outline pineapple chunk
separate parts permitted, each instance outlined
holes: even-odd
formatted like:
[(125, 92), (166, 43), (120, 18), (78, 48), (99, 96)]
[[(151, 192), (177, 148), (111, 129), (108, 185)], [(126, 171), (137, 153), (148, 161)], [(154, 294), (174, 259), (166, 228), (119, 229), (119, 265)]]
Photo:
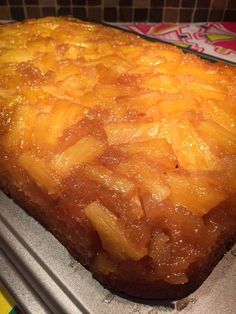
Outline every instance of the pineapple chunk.
[(158, 230), (154, 232), (153, 231), (152, 237), (150, 242), (149, 253), (148, 255), (152, 258), (154, 263), (166, 263), (167, 256), (169, 258), (170, 258), (171, 250), (170, 252), (170, 247), (168, 244), (168, 243), (170, 240), (169, 236), (168, 236), (164, 233)]
[(166, 75), (159, 74), (158, 76), (148, 76), (143, 83), (144, 87), (145, 87), (151, 90), (156, 90), (164, 92), (173, 93), (177, 93), (180, 87), (181, 82), (179, 80), (176, 76)]
[(150, 158), (156, 161), (157, 160), (168, 167), (175, 167), (178, 162), (171, 146), (165, 139), (161, 138), (138, 143), (122, 144), (116, 147), (118, 148), (118, 149), (129, 154), (129, 155), (133, 155), (139, 153), (143, 153), (145, 156)]
[(162, 138), (164, 138), (171, 146), (172, 144), (170, 133), (170, 128), (171, 124), (168, 120), (164, 119), (163, 120), (160, 124), (159, 136), (157, 137)]
[(18, 107), (16, 112), (15, 121), (12, 128), (6, 137), (4, 141), (4, 145), (8, 148), (15, 148), (16, 146), (20, 148), (21, 150), (25, 150), (30, 148), (32, 143), (32, 136), (34, 124), (36, 113), (35, 109), (25, 104), (24, 106), (23, 104)]
[(64, 92), (64, 94), (74, 98), (80, 97), (82, 95), (88, 92), (93, 90), (98, 81), (98, 76), (95, 67), (93, 68), (91, 67), (87, 69), (83, 69), (79, 75), (74, 74), (69, 76), (63, 80), (57, 83), (58, 84), (58, 88)]
[(50, 95), (51, 96), (55, 98), (60, 99), (67, 100), (73, 103), (79, 103), (77, 104), (81, 105), (81, 101), (79, 97), (73, 97), (73, 95), (67, 94), (64, 91), (64, 90), (52, 85), (45, 85), (47, 86), (42, 86), (41, 91), (48, 96)]
[(171, 189), (171, 193), (170, 198), (175, 204), (179, 204), (185, 207), (192, 212), (197, 215), (201, 216), (209, 212), (210, 209), (215, 207), (218, 205), (228, 197), (224, 191), (218, 189), (205, 180), (204, 182), (204, 177), (192, 177), (185, 175), (179, 174), (175, 172), (167, 174), (166, 179)]
[(173, 96), (173, 99), (166, 99), (162, 101), (158, 104), (158, 109), (161, 110), (162, 115), (168, 118), (169, 119), (173, 119), (177, 118), (183, 114), (183, 113), (191, 111), (198, 110), (199, 106), (198, 102), (194, 99), (188, 98), (184, 98), (182, 99), (178, 97), (176, 100)]
[(102, 84), (97, 84), (94, 89), (95, 95), (96, 95), (100, 98), (104, 97), (108, 98), (112, 98), (117, 97), (121, 94), (121, 89), (120, 87), (116, 85)]
[(215, 83), (217, 79), (222, 79), (222, 75), (221, 71), (213, 66), (204, 62), (204, 63), (199, 59), (198, 59), (194, 56), (188, 55), (186, 59), (180, 63), (179, 68), (179, 75), (185, 76), (186, 78), (190, 77), (199, 82)]
[(117, 192), (125, 195), (128, 196), (133, 194), (135, 190), (135, 184), (131, 181), (120, 175), (115, 173), (112, 171), (101, 165), (90, 164), (86, 164), (83, 169), (85, 173), (90, 179), (99, 183), (108, 188)]
[(116, 167), (116, 171), (122, 174), (130, 177), (134, 179), (139, 184), (141, 189), (148, 190), (152, 197), (158, 201), (161, 201), (167, 198), (170, 194), (170, 190), (168, 186), (164, 181), (161, 175), (147, 164), (142, 158), (134, 158), (129, 159), (129, 161), (125, 163), (121, 163)]
[(36, 104), (40, 102), (38, 101), (45, 100), (45, 96), (42, 92), (41, 88), (39, 88), (35, 86), (34, 87), (30, 86), (23, 86), (21, 87), (22, 93), (26, 98), (31, 105), (35, 105)]
[[(35, 118), (33, 130), (33, 144), (37, 147), (43, 147), (45, 144), (47, 140), (49, 124), (50, 124), (50, 113), (45, 112), (41, 112), (37, 114)], [(45, 134), (46, 132), (46, 136)]]
[(156, 91), (143, 91), (138, 94), (129, 94), (118, 99), (120, 100), (118, 101), (125, 102), (127, 107), (131, 110), (133, 110), (138, 113), (142, 115), (144, 114), (149, 117), (153, 118), (157, 121), (160, 117), (161, 119), (160, 112), (160, 111), (158, 107), (161, 96), (160, 92)]
[(47, 131), (47, 135), (45, 138), (45, 142), (50, 145), (54, 145), (57, 144), (57, 141), (60, 136), (62, 136), (64, 131), (71, 126), (79, 121), (84, 117), (86, 110), (87, 109), (83, 106), (69, 102), (65, 100), (60, 99), (56, 101), (56, 105), (53, 108), (50, 115), (50, 122), (49, 127)]
[(52, 164), (53, 168), (57, 169), (58, 173), (65, 174), (69, 169), (78, 164), (82, 164), (93, 161), (101, 155), (104, 151), (106, 145), (101, 141), (92, 136), (88, 136), (81, 139), (73, 145), (71, 146), (61, 153), (56, 155), (52, 160)]
[(140, 219), (144, 215), (138, 195), (137, 189), (134, 183), (123, 176), (112, 171), (101, 165), (94, 165), (86, 164), (83, 169), (87, 177), (96, 182), (102, 185), (112, 191), (115, 191), (121, 194), (130, 199), (130, 204), (134, 207), (132, 212), (135, 219)]
[(191, 171), (194, 170), (214, 170), (218, 169), (219, 165), (217, 159), (211, 151), (209, 147), (206, 143), (200, 136), (197, 131), (190, 122), (182, 120), (184, 121), (172, 122), (170, 125), (169, 131), (170, 133), (170, 140), (173, 146), (174, 151), (176, 155), (181, 166), (187, 170)]
[(187, 88), (188, 92), (189, 92), (195, 95), (195, 96), (202, 97), (205, 99), (213, 99), (220, 100), (222, 101), (225, 96), (224, 93), (225, 93), (225, 89), (218, 85), (217, 87), (214, 83), (214, 87), (210, 82), (209, 84), (204, 81), (196, 81), (192, 82), (189, 82)]
[(226, 111), (228, 108), (221, 107), (217, 102), (212, 100), (208, 100), (208, 101), (203, 103), (202, 105), (202, 109), (203, 115), (206, 120), (211, 120), (218, 124), (229, 131), (234, 133), (235, 135), (236, 133), (236, 114), (233, 113), (229, 111), (228, 112)]
[(91, 223), (95, 229), (98, 233), (102, 243), (103, 248), (110, 254), (116, 258), (121, 261), (124, 260), (131, 259), (136, 261), (139, 260), (147, 254), (147, 248), (143, 247), (135, 247), (126, 235), (124, 230), (117, 217), (108, 210), (108, 209), (97, 202), (94, 202), (85, 208), (85, 213)]
[(18, 49), (14, 48), (16, 49), (6, 50), (6, 51), (1, 53), (0, 58), (0, 63), (17, 63), (26, 62), (31, 60), (35, 58), (36, 53), (28, 51), (22, 49)]
[(110, 145), (116, 145), (124, 143), (137, 142), (141, 142), (143, 141), (152, 139), (157, 137), (158, 136), (159, 128), (159, 122), (151, 122), (149, 123), (112, 123), (105, 126), (104, 128)]
[(24, 168), (27, 173), (40, 188), (49, 193), (47, 194), (52, 194), (56, 192), (59, 184), (59, 180), (56, 175), (48, 166), (48, 164), (43, 160), (36, 157), (33, 153), (29, 152), (20, 155), (18, 162), (21, 167)]
[[(56, 82), (59, 82), (64, 80), (68, 77), (72, 75), (79, 75), (81, 72), (81, 68), (79, 63), (75, 61), (69, 60), (62, 60), (64, 61), (59, 62), (60, 66), (57, 72)], [(69, 50), (77, 50), (77, 47), (70, 47)], [(70, 53), (67, 49), (67, 52), (65, 53)], [(52, 57), (48, 59), (50, 61)]]
[(168, 197), (170, 193), (170, 189), (168, 185), (164, 182), (163, 178), (157, 173), (153, 174), (151, 170), (146, 173), (145, 172), (144, 168), (141, 175), (140, 181), (148, 191), (149, 191), (153, 198), (155, 198), (158, 202), (162, 201)]
[(203, 121), (199, 126), (199, 131), (209, 142), (217, 146), (221, 150), (226, 153), (232, 154), (236, 154), (236, 135), (232, 133), (218, 124), (212, 121)]

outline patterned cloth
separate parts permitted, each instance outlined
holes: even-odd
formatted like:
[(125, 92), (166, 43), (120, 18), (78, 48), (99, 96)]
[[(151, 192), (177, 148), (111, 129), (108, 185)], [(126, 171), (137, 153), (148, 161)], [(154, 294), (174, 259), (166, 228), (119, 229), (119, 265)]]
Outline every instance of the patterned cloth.
[(187, 48), (225, 60), (236, 63), (236, 23), (224, 22), (219, 22), (215, 23), (209, 22), (204, 23), (176, 24), (175, 23), (153, 24), (148, 23), (142, 24), (135, 23), (129, 24), (112, 24), (137, 33), (168, 42), (170, 42), (181, 47)]
[(0, 284), (0, 314), (23, 314), (18, 308), (16, 305), (15, 301), (13, 299), (1, 283)]

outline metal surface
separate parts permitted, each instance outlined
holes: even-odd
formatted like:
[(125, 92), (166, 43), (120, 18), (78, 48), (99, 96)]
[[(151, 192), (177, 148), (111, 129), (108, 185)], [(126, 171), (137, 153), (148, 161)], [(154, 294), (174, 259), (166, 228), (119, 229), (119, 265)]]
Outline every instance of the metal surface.
[(236, 245), (217, 266), (211, 275), (198, 290), (187, 298), (176, 302), (164, 303), (156, 303), (150, 302), (144, 303), (126, 299), (116, 295), (105, 289), (93, 278), (89, 272), (72, 258), (67, 251), (53, 236), (2, 193), (0, 191), (0, 250), (0, 278), (10, 290), (22, 308), (28, 313), (49, 313), (78, 314), (82, 313), (103, 314), (113, 313), (126, 314), (130, 313), (149, 314), (156, 314), (169, 312), (173, 314), (178, 312), (196, 314), (204, 313), (209, 314), (235, 314), (236, 304)]
[[(1, 281), (8, 289), (8, 290), (13, 297), (18, 305), (19, 303), (23, 313), (37, 314), (35, 313), (44, 314), (52, 313), (48, 307), (26, 281), (17, 270), (13, 263), (8, 259), (4, 252), (0, 250), (0, 275)], [(0, 312), (1, 314), (1, 307)]]

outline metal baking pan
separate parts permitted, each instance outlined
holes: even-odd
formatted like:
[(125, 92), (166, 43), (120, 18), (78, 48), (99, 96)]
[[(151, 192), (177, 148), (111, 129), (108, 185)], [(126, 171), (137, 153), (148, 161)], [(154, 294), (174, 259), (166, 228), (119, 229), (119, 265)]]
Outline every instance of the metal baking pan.
[(144, 314), (179, 313), (177, 312), (196, 314), (234, 314), (236, 307), (236, 246), (230, 250), (215, 268), (212, 273), (199, 289), (187, 298), (173, 302), (153, 302), (137, 299), (127, 299), (123, 296), (119, 296), (104, 288), (95, 280), (87, 270), (73, 259), (68, 252), (56, 239), (52, 234), (47, 231), (35, 220), (0, 191), (0, 279), (8, 289), (25, 313), (40, 314), (48, 313), (65, 314), (116, 314), (124, 314), (133, 313)]
[[(174, 302), (158, 302), (127, 298), (116, 294), (106, 289), (95, 280), (89, 272), (74, 259), (56, 238), (0, 191), (0, 279), (15, 299), (24, 313), (41, 314), (47, 313), (66, 314), (136, 314), (188, 313), (195, 314), (233, 314), (236, 310), (236, 245), (226, 254), (200, 288), (188, 297)], [(205, 54), (199, 56), (211, 61), (223, 61), (213, 59)], [(140, 36), (149, 40), (163, 42), (159, 40)], [(195, 54), (195, 51), (187, 51)]]

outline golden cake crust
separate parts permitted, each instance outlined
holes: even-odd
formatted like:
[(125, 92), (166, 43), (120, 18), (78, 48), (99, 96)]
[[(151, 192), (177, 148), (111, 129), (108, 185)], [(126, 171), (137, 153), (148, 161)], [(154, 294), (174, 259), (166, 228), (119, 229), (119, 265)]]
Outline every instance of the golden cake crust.
[(212, 64), (171, 46), (147, 41), (135, 35), (100, 25), (70, 19), (56, 18), (45, 18), (0, 26), (0, 185), (3, 190), (54, 234), (80, 262), (87, 266), (99, 281), (110, 288), (138, 297), (163, 299), (182, 297), (197, 288), (236, 238), (236, 69), (222, 64)]

